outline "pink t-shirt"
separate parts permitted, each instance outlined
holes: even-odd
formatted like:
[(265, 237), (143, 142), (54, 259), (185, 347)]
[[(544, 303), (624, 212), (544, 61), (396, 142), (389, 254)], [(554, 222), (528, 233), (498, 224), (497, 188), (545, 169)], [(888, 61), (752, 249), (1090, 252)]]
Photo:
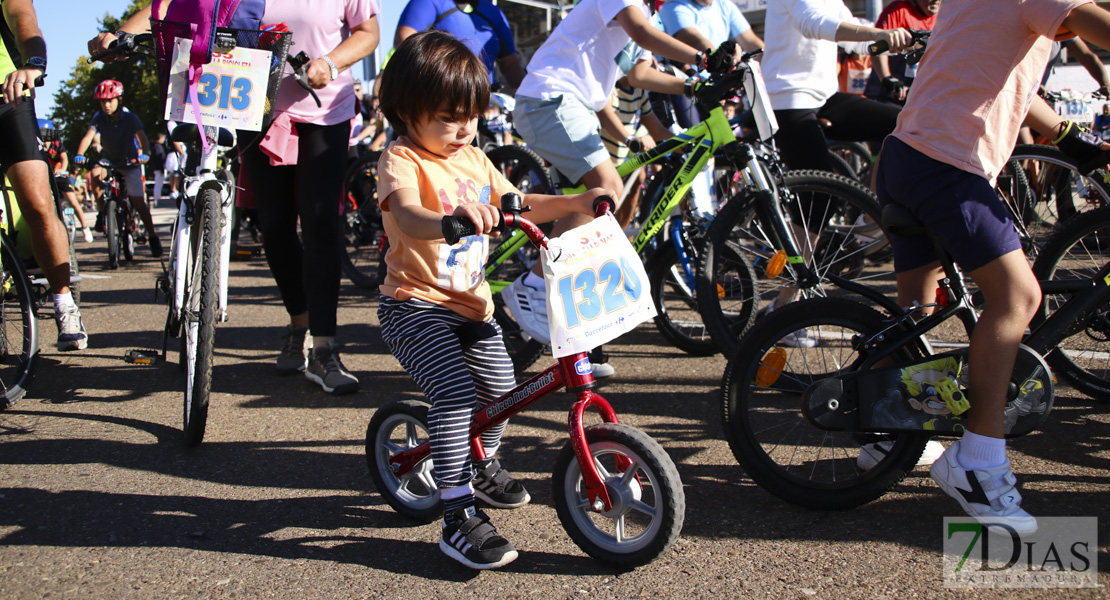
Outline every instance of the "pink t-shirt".
[(1053, 37), (1072, 10), (1092, 0), (945, 0), (905, 107), (900, 114), (894, 135), (923, 154), (965, 171), (980, 175), (993, 182), (1011, 153), (1047, 63)]
[(478, 202), (500, 207), (500, 197), (506, 193), (520, 193), (476, 146), (468, 146), (451, 158), (438, 157), (429, 153), (403, 137), (389, 145), (379, 161), (378, 197), (383, 211), (383, 225), (390, 244), (386, 257), (388, 272), (379, 290), (385, 295), (400, 301), (417, 298), (443, 306), (471, 320), (485, 320), (492, 315), (494, 306), (489, 286), (484, 277), (484, 267), (488, 254), (488, 235), (471, 236), (452, 246), (442, 240), (420, 240), (404, 235), (400, 230), (390, 210), (388, 197), (400, 188), (418, 190), (423, 208), (446, 215), (452, 214), (458, 205)]
[[(291, 55), (303, 51), (312, 59), (320, 58), (333, 50), (350, 35), (351, 27), (359, 25), (378, 13), (378, 6), (374, 0), (268, 0), (262, 24), (285, 23), (293, 33), (294, 44), (290, 50)], [(291, 74), (292, 68), (288, 66), (275, 103), (275, 112), (288, 112), (292, 121), (328, 125), (333, 125), (354, 117), (354, 97), (352, 69), (343, 70), (338, 77), (324, 88), (315, 90), (323, 106), (317, 107), (310, 94), (296, 83)]]

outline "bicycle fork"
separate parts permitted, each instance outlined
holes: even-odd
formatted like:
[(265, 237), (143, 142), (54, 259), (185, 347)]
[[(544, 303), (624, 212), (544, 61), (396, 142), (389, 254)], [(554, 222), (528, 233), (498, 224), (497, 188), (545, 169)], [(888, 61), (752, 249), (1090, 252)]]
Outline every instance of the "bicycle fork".
[(791, 230), (791, 222), (783, 211), (780, 193), (766, 172), (753, 147), (745, 144), (746, 162), (745, 168), (739, 171), (740, 181), (744, 188), (752, 190), (756, 198), (755, 204), (757, 217), (770, 231), (771, 236), (777, 239), (779, 248), (786, 253), (786, 260), (798, 274), (796, 281), (799, 289), (809, 289), (820, 284), (820, 278), (808, 266)]

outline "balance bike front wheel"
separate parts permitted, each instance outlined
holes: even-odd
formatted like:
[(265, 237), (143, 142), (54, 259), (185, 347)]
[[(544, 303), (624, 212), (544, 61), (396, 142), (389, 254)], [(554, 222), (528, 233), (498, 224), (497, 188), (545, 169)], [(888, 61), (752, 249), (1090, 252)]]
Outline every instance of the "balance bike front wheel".
[[(605, 485), (612, 504), (609, 510), (600, 509), (590, 503), (579, 464), (569, 441), (556, 460), (553, 476), (553, 493), (556, 510), (562, 524), (575, 543), (588, 554), (598, 560), (623, 567), (635, 567), (649, 563), (664, 554), (678, 538), (684, 520), (685, 497), (677, 469), (662, 447), (644, 432), (623, 424), (605, 423), (585, 428), (585, 434), (591, 456)], [(630, 463), (629, 469), (620, 465)]]

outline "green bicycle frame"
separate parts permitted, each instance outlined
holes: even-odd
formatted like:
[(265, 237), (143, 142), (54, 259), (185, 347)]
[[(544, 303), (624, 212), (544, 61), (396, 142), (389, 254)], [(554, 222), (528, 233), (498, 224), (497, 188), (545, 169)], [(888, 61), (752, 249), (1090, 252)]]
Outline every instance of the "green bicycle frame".
[[(637, 252), (642, 251), (664, 226), (667, 219), (685, 196), (697, 176), (705, 167), (710, 159), (722, 145), (737, 142), (729, 120), (721, 107), (714, 107), (706, 120), (648, 150), (630, 157), (617, 168), (618, 175), (623, 179), (638, 169), (691, 144), (695, 146), (664, 193), (662, 201), (658, 202), (634, 240), (633, 245)], [(485, 275), (493, 293), (500, 293), (510, 282), (490, 279), (497, 268), (511, 255), (528, 243), (526, 236), (514, 230), (512, 235), (491, 252), (485, 270)], [(585, 185), (562, 189), (562, 194), (574, 194), (586, 192)]]

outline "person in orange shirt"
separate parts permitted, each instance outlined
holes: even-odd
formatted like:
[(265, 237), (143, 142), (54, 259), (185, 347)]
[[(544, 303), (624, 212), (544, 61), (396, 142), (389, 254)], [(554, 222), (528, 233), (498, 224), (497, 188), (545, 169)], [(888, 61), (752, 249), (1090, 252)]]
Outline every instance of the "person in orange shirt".
[[(1063, 30), (1077, 33), (1104, 47), (1110, 45), (1110, 13), (1087, 0), (945, 0), (945, 9), (937, 21), (922, 68), (893, 133), (883, 145), (876, 187), (881, 203), (903, 205), (930, 230), (984, 294), (984, 308), (970, 340), (968, 396), (972, 403), (966, 432), (931, 467), (931, 477), (973, 517), (989, 525), (1002, 524), (1023, 535), (1037, 531), (1037, 520), (1023, 509), (1006, 451), (1004, 415), (1010, 378), (1024, 331), (1041, 304), (1041, 292), (1007, 213), (992, 186), (1009, 156), (1024, 118), (1037, 131), (1052, 131), (1059, 148), (1082, 164), (1110, 147), (1094, 136), (1080, 131), (1077, 125), (1063, 120), (1035, 94), (1054, 39)], [(892, 236), (900, 306), (932, 301), (937, 281), (944, 276), (929, 238)]]
[[(428, 31), (409, 36), (398, 47), (381, 76), (380, 105), (399, 137), (384, 152), (379, 163), (378, 196), (385, 230), (390, 242), (378, 313), (381, 334), (393, 354), (433, 404), (427, 414), (435, 481), (445, 508), (440, 549), (456, 561), (478, 570), (501, 567), (518, 557), (514, 546), (498, 534), (486, 515), (476, 508), (476, 498), (496, 508), (514, 508), (528, 504), (531, 495), (493, 458), (472, 465), (468, 441), (471, 416), (479, 406), (487, 404), (515, 387), (514, 369), (493, 314), (493, 298), (482, 271), (488, 255), (488, 234), (498, 225), (501, 195), (519, 192), (472, 142), (476, 134), (478, 117), (489, 107), (489, 76), (482, 62), (461, 42), (446, 32)], [(560, 196), (530, 194), (523, 196), (530, 220), (541, 223), (576, 213), (592, 216), (594, 199), (614, 192), (598, 187), (578, 195)], [(449, 246), (442, 237), (442, 219), (448, 214), (473, 220), (478, 233)], [(481, 440), (488, 457), (495, 456), (505, 424), (482, 433)], [(463, 348), (456, 331), (480, 327), (492, 334)]]

